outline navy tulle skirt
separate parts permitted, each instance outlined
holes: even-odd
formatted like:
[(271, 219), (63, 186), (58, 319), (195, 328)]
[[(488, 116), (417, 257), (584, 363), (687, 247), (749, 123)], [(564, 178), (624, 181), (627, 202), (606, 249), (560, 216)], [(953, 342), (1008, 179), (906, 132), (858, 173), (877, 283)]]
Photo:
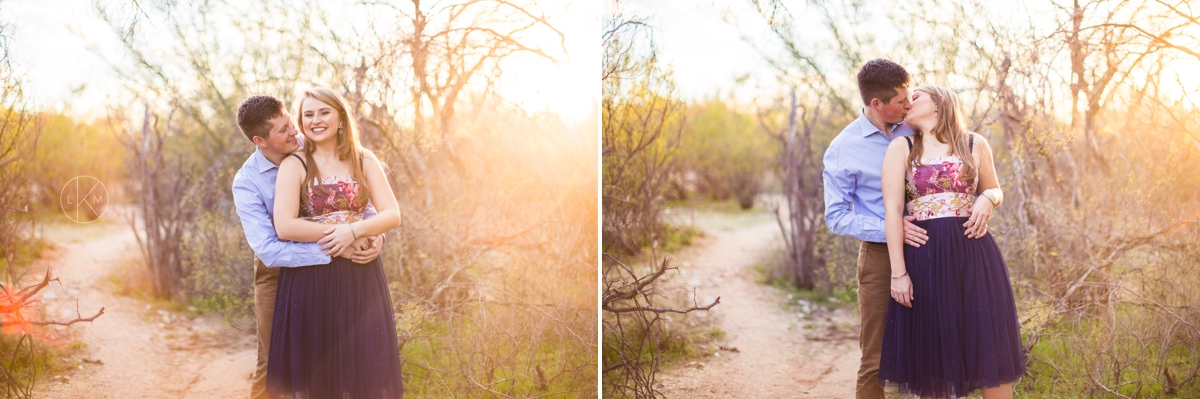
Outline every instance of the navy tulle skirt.
[(267, 387), (271, 398), (313, 399), (332, 398), (402, 398), (401, 367), (392, 304), (385, 277), (378, 259), (364, 266), (343, 258), (334, 258), (331, 264), (318, 266), (282, 268), (279, 275), (268, 360)]
[(919, 248), (905, 247), (905, 264), (913, 283), (914, 297), (911, 310), (893, 300), (889, 302), (879, 374), (880, 383), (897, 385), (901, 392), (927, 397), (964, 397), (979, 389), (1012, 382), (1024, 374), (1024, 359), (1015, 304), (1006, 264), (991, 234), (978, 239), (964, 236), (966, 217), (945, 217), (914, 222), (928, 232), (929, 242)]

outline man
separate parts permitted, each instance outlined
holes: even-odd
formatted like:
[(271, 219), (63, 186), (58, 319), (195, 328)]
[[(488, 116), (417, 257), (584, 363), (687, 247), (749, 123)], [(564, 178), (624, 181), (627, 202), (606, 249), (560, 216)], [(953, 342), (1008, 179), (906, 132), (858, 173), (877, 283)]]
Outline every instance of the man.
[[(248, 242), (256, 255), (254, 276), (255, 314), (257, 325), (258, 351), (257, 366), (252, 378), (251, 398), (267, 398), (266, 379), (267, 362), (279, 267), (294, 267), (329, 264), (332, 258), (316, 243), (299, 243), (280, 241), (273, 225), (274, 198), (278, 166), (283, 159), (300, 148), (298, 133), (281, 100), (271, 96), (255, 96), (247, 99), (239, 106), (237, 120), (239, 128), (257, 148), (235, 175), (232, 188), (235, 206)], [(344, 251), (342, 256), (360, 264), (368, 263), (378, 256), (382, 243), (382, 236), (360, 238), (352, 244), (356, 251)], [(364, 218), (375, 216), (375, 209), (369, 203)]]
[[(883, 399), (884, 391), (877, 378), (888, 305), (890, 297), (891, 272), (884, 225), (885, 211), (882, 198), (882, 160), (892, 139), (913, 135), (912, 128), (903, 123), (906, 113), (911, 107), (908, 93), (909, 75), (903, 67), (885, 59), (875, 59), (866, 63), (857, 75), (859, 89), (864, 105), (860, 112), (860, 117), (848, 125), (831, 143), (824, 156), (824, 184), (827, 226), (836, 234), (853, 237), (862, 241), (857, 264), (858, 298), (861, 322), (860, 347), (862, 354), (856, 389), (856, 398)], [(911, 223), (912, 217), (905, 217), (905, 243), (915, 247), (925, 244), (927, 238), (925, 231)]]

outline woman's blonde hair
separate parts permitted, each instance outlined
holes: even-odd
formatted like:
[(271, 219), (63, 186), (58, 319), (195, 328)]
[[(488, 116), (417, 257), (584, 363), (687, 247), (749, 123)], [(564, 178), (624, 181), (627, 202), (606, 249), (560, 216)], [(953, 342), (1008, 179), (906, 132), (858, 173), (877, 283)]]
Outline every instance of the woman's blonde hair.
[[(360, 142), (360, 130), (358, 124), (349, 114), (347, 101), (334, 90), (323, 87), (315, 87), (305, 91), (304, 96), (298, 103), (298, 111), (296, 115), (297, 125), (303, 129), (303, 98), (312, 98), (328, 105), (337, 112), (340, 124), (335, 135), (336, 142), (335, 152), (339, 160), (349, 162), (351, 166), (352, 176), (358, 184), (358, 190), (355, 207), (365, 207), (370, 197), (370, 190), (366, 182), (363, 164), (363, 158), (365, 151)], [(328, 193), (323, 186), (317, 185), (317, 179), (320, 173), (312, 155), (316, 146), (306, 134), (305, 138), (304, 155), (307, 166), (306, 175), (302, 187), (301, 198), (306, 207), (311, 207), (309, 189), (314, 186), (319, 187), (323, 192)]]
[(931, 133), (940, 142), (949, 143), (951, 148), (950, 155), (958, 156), (961, 160), (963, 165), (960, 171), (960, 179), (974, 185), (977, 177), (977, 167), (975, 159), (972, 155), (969, 134), (964, 127), (959, 114), (959, 101), (956, 94), (952, 91), (942, 87), (930, 85), (922, 85), (913, 90), (929, 95), (936, 108), (935, 116), (936, 124), (930, 132), (914, 131), (912, 149), (908, 157), (907, 167), (920, 166), (923, 152), (923, 139), (926, 133)]

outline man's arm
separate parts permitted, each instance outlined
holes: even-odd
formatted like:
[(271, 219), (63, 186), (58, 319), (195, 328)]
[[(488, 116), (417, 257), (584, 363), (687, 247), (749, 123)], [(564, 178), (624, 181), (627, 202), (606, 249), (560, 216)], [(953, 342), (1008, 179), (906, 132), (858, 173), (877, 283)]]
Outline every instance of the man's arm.
[(855, 214), (852, 210), (852, 200), (850, 194), (856, 189), (856, 183), (851, 171), (845, 169), (843, 165), (845, 160), (840, 158), (840, 152), (835, 148), (831, 148), (825, 153), (823, 174), (826, 224), (834, 234), (852, 237), (863, 241), (878, 242), (886, 242), (883, 219), (865, 215)]
[(294, 267), (327, 264), (332, 260), (324, 253), (316, 243), (297, 243), (280, 241), (269, 216), (261, 195), (249, 182), (235, 177), (232, 189), (235, 207), (240, 218), (244, 233), (251, 248), (267, 267)]

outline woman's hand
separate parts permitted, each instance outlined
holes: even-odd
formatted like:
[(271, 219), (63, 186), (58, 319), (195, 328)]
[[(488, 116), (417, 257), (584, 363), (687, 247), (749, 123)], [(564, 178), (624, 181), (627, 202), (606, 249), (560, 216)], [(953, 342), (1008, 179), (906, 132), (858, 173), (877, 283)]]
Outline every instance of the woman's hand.
[(912, 283), (910, 277), (906, 274), (901, 277), (892, 279), (891, 286), (891, 297), (897, 302), (904, 306), (911, 308), (914, 293)]
[(965, 235), (969, 238), (976, 239), (981, 238), (987, 233), (988, 227), (987, 223), (990, 219), (994, 206), (990, 198), (984, 195), (978, 195), (976, 199), (975, 203), (970, 212), (968, 220), (963, 226), (966, 227)]
[(347, 250), (353, 251), (352, 245), (355, 240), (354, 234), (349, 224), (340, 224), (335, 227), (332, 227), (322, 232), (327, 235), (317, 242), (322, 245), (321, 249), (328, 255), (332, 257), (338, 256)]

